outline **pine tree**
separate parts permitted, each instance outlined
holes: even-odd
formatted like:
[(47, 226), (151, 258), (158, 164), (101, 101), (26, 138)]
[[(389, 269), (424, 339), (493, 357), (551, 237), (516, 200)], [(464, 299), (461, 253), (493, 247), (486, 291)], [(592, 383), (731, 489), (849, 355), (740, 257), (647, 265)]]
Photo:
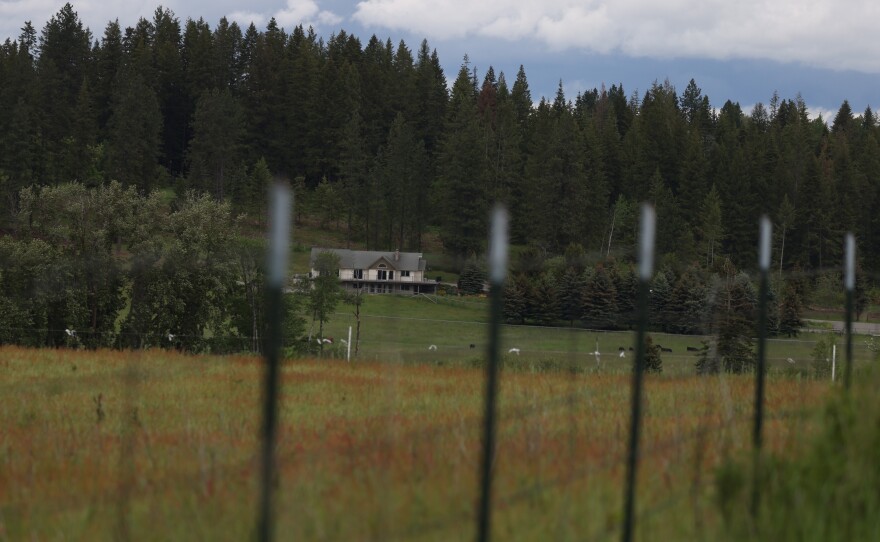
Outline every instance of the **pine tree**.
[(463, 64), (453, 87), (445, 136), (441, 144), (440, 162), (435, 192), (439, 210), (440, 235), (446, 250), (453, 254), (461, 255), (480, 251), (485, 234), (488, 211), (488, 198), (485, 181), (487, 173), (486, 155), (483, 151), (485, 147), (476, 112), (475, 96), (467, 65)]
[(559, 298), (556, 285), (551, 275), (544, 273), (535, 280), (533, 286), (532, 291), (534, 296), (532, 304), (533, 308), (533, 317), (539, 325), (551, 325), (556, 321), (559, 311)]
[(187, 158), (190, 165), (190, 177), (196, 185), (211, 192), (218, 200), (223, 201), (228, 189), (225, 182), (227, 171), (239, 164), (241, 152), (241, 142), (244, 136), (244, 121), (238, 104), (229, 91), (215, 89), (202, 95), (198, 102), (193, 121), (193, 134)]
[(121, 70), (117, 76), (116, 93), (112, 115), (108, 123), (109, 139), (107, 143), (107, 172), (111, 179), (118, 180), (125, 185), (133, 185), (144, 191), (148, 191), (155, 185), (157, 160), (159, 153), (161, 126), (161, 116), (155, 94), (146, 84), (138, 73), (131, 70)]
[(671, 330), (677, 333), (689, 334), (700, 333), (704, 327), (703, 323), (707, 317), (705, 310), (706, 288), (698, 268), (692, 267), (681, 275), (672, 290), (670, 297), (670, 322)]
[(52, 16), (43, 29), (41, 34), (37, 66), (40, 95), (39, 105), (43, 171), (43, 183), (68, 181), (65, 177), (65, 147), (70, 144), (69, 136), (75, 121), (78, 97), (86, 77), (86, 68), (91, 62), (91, 34), (82, 24), (70, 3), (64, 5), (58, 13)]
[(658, 345), (654, 344), (652, 337), (649, 335), (645, 335), (645, 347), (644, 370), (649, 373), (654, 373), (658, 374), (662, 373), (663, 367), (662, 368), (661, 347)]
[(756, 305), (756, 293), (747, 275), (741, 274), (730, 280), (725, 292), (725, 304), (719, 317), (717, 337), (717, 354), (725, 371), (731, 373), (742, 373), (755, 369), (755, 354), (753, 349), (754, 321), (754, 316)]
[(236, 22), (229, 23), (226, 17), (221, 17), (212, 35), (212, 59), (211, 63), (213, 70), (213, 87), (222, 90), (228, 90), (235, 93), (241, 84), (243, 75), (241, 71), (240, 59), (243, 36), (240, 28)]
[(667, 270), (660, 270), (654, 276), (651, 283), (649, 298), (649, 308), (650, 320), (656, 326), (665, 331), (669, 330), (673, 320), (672, 301), (672, 283), (674, 283), (674, 276), (670, 278), (670, 272)]
[(462, 293), (470, 295), (482, 294), (486, 280), (486, 273), (476, 260), (473, 258), (467, 262), (462, 270), (459, 281), (459, 289)]
[(529, 298), (531, 294), (529, 286), (528, 278), (523, 275), (514, 275), (506, 284), (504, 292), (504, 306), (503, 311), (506, 320), (511, 323), (524, 324), (529, 315)]
[(706, 265), (711, 268), (714, 264), (716, 254), (719, 250), (724, 237), (721, 203), (719, 194), (713, 184), (703, 203), (699, 230), (702, 240), (706, 255)]
[[(182, 83), (184, 76), (184, 67), (181, 53), (182, 45), (181, 27), (179, 20), (170, 9), (157, 7), (153, 16), (154, 38), (152, 46), (153, 68), (154, 79), (147, 81), (154, 90), (162, 117), (162, 128), (159, 159), (160, 165), (173, 175), (183, 174), (188, 141), (191, 133), (188, 126), (194, 109), (194, 101), (199, 95), (187, 96), (187, 90)], [(206, 33), (207, 41), (206, 48), (210, 49), (210, 29), (200, 18), (199, 23), (200, 32)]]
[(570, 326), (573, 326), (574, 320), (580, 319), (581, 315), (581, 295), (585, 287), (583, 276), (583, 272), (573, 267), (567, 267), (560, 279), (558, 285), (558, 307), (559, 309), (558, 318), (564, 320), (568, 321)]
[(582, 318), (588, 326), (600, 329), (611, 329), (618, 325), (616, 318), (618, 313), (615, 287), (604, 266), (599, 265), (586, 283), (586, 287), (583, 291), (581, 301)]

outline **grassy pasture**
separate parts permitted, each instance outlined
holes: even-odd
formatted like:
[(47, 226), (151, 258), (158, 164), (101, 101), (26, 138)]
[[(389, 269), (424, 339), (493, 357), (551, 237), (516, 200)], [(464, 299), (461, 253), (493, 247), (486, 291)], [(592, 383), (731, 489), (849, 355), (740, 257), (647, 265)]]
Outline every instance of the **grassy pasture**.
[[(482, 358), (485, 354), (488, 307), (485, 298), (436, 298), (436, 303), (424, 297), (410, 297), (369, 295), (362, 306), (360, 360), (390, 360), (425, 363), (464, 363)], [(571, 328), (505, 325), (502, 329), (502, 344), (505, 351), (513, 347), (520, 348), (520, 356), (508, 355), (508, 363), (529, 366), (544, 363), (565, 363), (587, 371), (622, 374), (631, 371), (633, 353), (628, 350), (634, 343), (634, 334), (628, 331), (612, 332)], [(803, 333), (795, 339), (776, 338), (768, 340), (768, 364), (771, 372), (805, 376), (810, 374), (813, 348), (818, 340), (829, 337), (822, 333)], [(698, 348), (705, 337), (652, 333), (653, 341), (673, 350), (662, 354), (665, 374), (680, 376), (693, 374), (697, 353), (687, 351), (687, 347)], [(337, 339), (347, 337), (349, 326), (355, 327), (356, 323), (349, 306), (339, 305), (337, 312), (325, 326), (325, 335)], [(862, 338), (857, 336), (854, 341), (854, 354), (857, 365), (862, 365), (873, 359)], [(345, 356), (345, 349), (337, 342), (334, 348), (325, 350), (327, 355)], [(838, 363), (844, 359), (844, 337), (837, 335)], [(598, 364), (593, 353), (598, 343), (600, 355)], [(619, 347), (625, 348), (625, 358), (619, 358)], [(438, 346), (436, 351), (427, 350), (431, 344)]]
[[(144, 352), (0, 349), (0, 539), (178, 539), (243, 540), (254, 534), (261, 368), (257, 358), (193, 356), (159, 350)], [(300, 360), (284, 364), (279, 453), (281, 460), (278, 533), (282, 539), (335, 540), (460, 540), (473, 538), (484, 374), (479, 369), (419, 364)], [(629, 410), (629, 378), (626, 374), (504, 371), (502, 379), (493, 530), (498, 540), (573, 540), (617, 538), (622, 505), (622, 480)], [(639, 500), (641, 540), (715, 539), (722, 527), (716, 509), (711, 469), (727, 458), (748, 457), (753, 379), (747, 376), (702, 378), (661, 376), (647, 378)], [(780, 453), (795, 453), (813, 433), (815, 414), (831, 388), (826, 382), (770, 376), (767, 388), (766, 446)]]

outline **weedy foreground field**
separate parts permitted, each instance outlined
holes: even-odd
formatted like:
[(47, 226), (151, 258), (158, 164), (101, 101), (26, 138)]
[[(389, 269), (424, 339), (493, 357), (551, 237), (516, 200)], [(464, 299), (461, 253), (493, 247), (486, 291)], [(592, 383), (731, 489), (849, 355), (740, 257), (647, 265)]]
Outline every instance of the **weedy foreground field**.
[[(243, 540), (254, 535), (262, 368), (259, 358), (192, 356), (165, 351), (142, 352), (0, 349), (0, 540), (184, 539)], [(285, 362), (281, 412), (278, 532), (282, 539), (337, 540), (468, 540), (474, 535), (484, 372), (461, 367), (308, 360)], [(499, 540), (583, 540), (617, 538), (622, 506), (623, 466), (629, 419), (630, 379), (624, 374), (507, 371), (502, 375), (493, 532)], [(749, 458), (753, 388), (752, 377), (666, 377), (648, 377), (639, 491), (639, 538), (644, 540), (709, 538), (721, 528), (712, 469), (725, 460)], [(767, 389), (766, 446), (780, 453), (796, 453), (814, 431), (816, 415), (831, 387), (828, 382), (771, 377)]]

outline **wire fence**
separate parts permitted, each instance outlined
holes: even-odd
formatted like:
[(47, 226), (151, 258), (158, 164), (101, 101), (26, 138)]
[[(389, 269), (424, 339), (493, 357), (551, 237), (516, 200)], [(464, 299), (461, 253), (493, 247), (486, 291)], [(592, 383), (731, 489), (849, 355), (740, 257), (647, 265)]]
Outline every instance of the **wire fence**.
[[(764, 338), (762, 328), (743, 337), (761, 346), (755, 368), (693, 379), (699, 359), (711, 356), (718, 334), (675, 334), (650, 325), (648, 298), (637, 310), (636, 324), (617, 330), (505, 323), (500, 311), (507, 263), (498, 254), (490, 258), (491, 293), (486, 300), (387, 298), (384, 315), (335, 311), (320, 333), (308, 333), (317, 359), (286, 363), (279, 357), (296, 335), (284, 335), (281, 303), (265, 303), (266, 321), (277, 324), (269, 346), (264, 333), (95, 331), (56, 326), (32, 327), (0, 326), (0, 334), (60, 338), (60, 350), (34, 362), (31, 351), (1, 346), (5, 427), (0, 443), (6, 450), (0, 488), (0, 538), (44, 537), (53, 530), (75, 526), (80, 537), (149, 538), (141, 529), (161, 522), (178, 523), (158, 530), (171, 536), (196, 528), (204, 537), (408, 540), (551, 538), (586, 540), (631, 539), (658, 518), (686, 515), (692, 525), (668, 531), (687, 536), (710, 529), (722, 512), (701, 502), (713, 494), (716, 469), (726, 459), (796, 449), (817, 427), (818, 412), (834, 378), (848, 387), (852, 364), (873, 364), (877, 351), (870, 334), (853, 342), (851, 298), (847, 303), (841, 345), (827, 327), (811, 329), (799, 338)], [(265, 365), (248, 358), (195, 358), (183, 369), (180, 360), (153, 363), (155, 351), (184, 354), (195, 344), (212, 353), (247, 352), (260, 342), (267, 357)], [(663, 362), (663, 376), (645, 376), (649, 333)], [(430, 317), (411, 314), (416, 302), (462, 310), (450, 316)], [(351, 357), (348, 331), (360, 328), (354, 364), (341, 361)], [(641, 267), (640, 287), (646, 292), (653, 270)], [(69, 472), (79, 473), (71, 482), (48, 482)], [(130, 349), (117, 357), (97, 345)], [(766, 390), (754, 387), (764, 374), (771, 376)], [(766, 312), (766, 293), (759, 294), (759, 311)], [(113, 396), (98, 391), (118, 382)], [(493, 247), (507, 242), (496, 232)], [(281, 299), (281, 282), (276, 283), (274, 298)], [(67, 365), (46, 371), (45, 363)], [(850, 280), (845, 297), (856, 288)]]

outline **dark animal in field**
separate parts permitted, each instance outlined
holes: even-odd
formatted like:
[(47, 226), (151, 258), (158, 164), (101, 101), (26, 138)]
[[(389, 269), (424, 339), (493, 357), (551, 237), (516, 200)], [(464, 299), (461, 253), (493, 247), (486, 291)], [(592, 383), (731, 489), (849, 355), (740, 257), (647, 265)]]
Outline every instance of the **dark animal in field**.
[(634, 348), (633, 347), (629, 347), (628, 350), (630, 351), (634, 351)]
[(697, 352), (701, 349), (695, 347), (687, 346), (686, 348), (688, 352)]
[(670, 348), (661, 347), (661, 351), (664, 352), (672, 353), (674, 351)]
[(625, 347), (620, 346), (618, 349), (618, 351), (624, 351), (626, 350)]
[(471, 343), (469, 346), (470, 349), (474, 349), (476, 346), (475, 344)]

